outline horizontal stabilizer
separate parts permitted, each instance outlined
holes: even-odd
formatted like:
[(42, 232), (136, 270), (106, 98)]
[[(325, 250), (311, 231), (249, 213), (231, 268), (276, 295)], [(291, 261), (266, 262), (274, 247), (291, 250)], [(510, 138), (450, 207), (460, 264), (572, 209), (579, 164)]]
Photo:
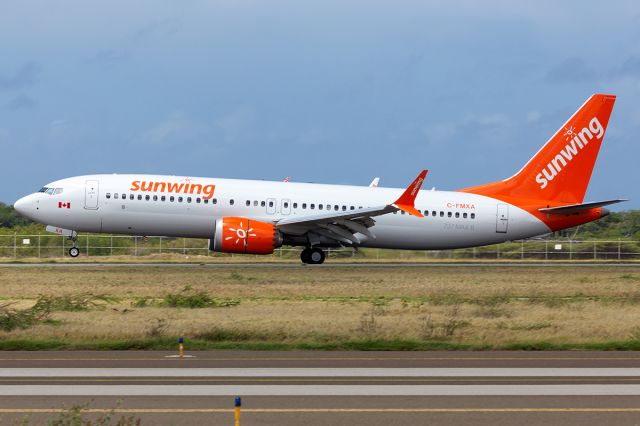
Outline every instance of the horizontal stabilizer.
[(565, 206), (545, 208), (540, 208), (539, 211), (549, 214), (560, 214), (564, 215), (569, 214), (579, 213), (583, 211), (604, 206), (621, 202), (629, 201), (625, 199), (616, 199), (614, 200), (610, 200), (595, 202), (569, 205)]

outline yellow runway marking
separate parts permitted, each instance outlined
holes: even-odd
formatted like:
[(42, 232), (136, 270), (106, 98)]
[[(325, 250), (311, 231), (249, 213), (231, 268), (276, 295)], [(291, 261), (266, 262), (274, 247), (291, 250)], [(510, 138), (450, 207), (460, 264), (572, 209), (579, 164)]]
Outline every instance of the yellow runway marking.
[(398, 378), (352, 378), (348, 377), (342, 378), (317, 378), (313, 377), (307, 378), (235, 378), (231, 377), (223, 378), (191, 378), (187, 377), (179, 378), (116, 378), (102, 379), (80, 378), (62, 378), (58, 379), (40, 378), (0, 378), (0, 383), (27, 382), (25, 383), (36, 382), (46, 383), (50, 382), (59, 383), (94, 382), (98, 383), (127, 382), (135, 383), (154, 382), (164, 383), (177, 382), (185, 383), (194, 382), (226, 383), (233, 382), (261, 383), (278, 382), (353, 382), (400, 382), (404, 383), (411, 382), (423, 383), (440, 382), (523, 382), (540, 382), (544, 383), (555, 382), (617, 382), (640, 382), (640, 377), (632, 378), (623, 377), (619, 378), (582, 378), (578, 377), (572, 378), (538, 378), (532, 377), (494, 378), (431, 378), (405, 378), (399, 375)]
[[(197, 352), (195, 352), (197, 357), (189, 360), (194, 361), (218, 361), (222, 362), (227, 361), (288, 361), (604, 361), (608, 360), (612, 361), (631, 360), (640, 361), (640, 356), (636, 357), (591, 357), (587, 358), (579, 357), (547, 357), (543, 358), (539, 357), (440, 357), (434, 358), (412, 357), (388, 357), (384, 358), (368, 357), (291, 357), (271, 358), (267, 357), (245, 358), (202, 358), (197, 356)], [(154, 358), (0, 358), (0, 363), (4, 361), (28, 361), (32, 362), (43, 361), (61, 362), (64, 361), (112, 361), (116, 362), (143, 361), (187, 362), (183, 359), (167, 358), (162, 357)]]
[[(557, 413), (585, 412), (592, 413), (640, 412), (640, 408), (613, 407), (609, 408), (528, 408), (521, 408), (246, 408), (242, 409), (242, 413), (524, 413), (528, 412)], [(168, 414), (175, 413), (233, 413), (235, 409), (217, 408), (128, 408), (110, 409), (90, 408), (81, 410), (85, 413), (120, 413), (124, 414), (133, 413), (164, 413)], [(67, 409), (47, 408), (1, 408), (0, 413), (60, 413), (68, 411)]]

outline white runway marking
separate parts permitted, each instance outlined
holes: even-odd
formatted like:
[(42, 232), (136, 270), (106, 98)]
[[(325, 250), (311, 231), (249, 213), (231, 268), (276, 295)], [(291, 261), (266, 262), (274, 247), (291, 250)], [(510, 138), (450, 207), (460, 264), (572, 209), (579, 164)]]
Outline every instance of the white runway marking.
[(262, 377), (640, 377), (640, 368), (0, 368), (0, 378), (25, 377), (80, 377), (84, 378), (107, 377), (227, 377), (241, 378)]
[(526, 385), (517, 385), (158, 385), (34, 385), (0, 385), (0, 396), (231, 396), (235, 395), (250, 396), (635, 396), (640, 395), (640, 385), (603, 384), (569, 385)]

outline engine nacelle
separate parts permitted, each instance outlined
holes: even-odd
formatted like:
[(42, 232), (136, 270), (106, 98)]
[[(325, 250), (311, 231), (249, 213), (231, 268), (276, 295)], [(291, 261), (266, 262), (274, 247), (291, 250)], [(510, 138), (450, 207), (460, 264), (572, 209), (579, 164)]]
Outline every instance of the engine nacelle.
[(209, 249), (213, 251), (229, 253), (256, 254), (272, 254), (274, 250), (282, 245), (282, 237), (280, 233), (273, 224), (241, 217), (225, 217), (216, 220), (213, 238), (209, 240)]

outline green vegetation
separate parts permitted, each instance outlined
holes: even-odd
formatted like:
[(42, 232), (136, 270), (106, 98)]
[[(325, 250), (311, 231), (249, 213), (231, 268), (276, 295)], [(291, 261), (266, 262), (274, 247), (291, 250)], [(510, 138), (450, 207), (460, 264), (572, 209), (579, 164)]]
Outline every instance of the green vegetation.
[[(133, 415), (123, 415), (116, 419), (116, 414), (122, 401), (118, 401), (118, 408), (108, 410), (92, 408), (91, 404), (75, 405), (71, 407), (54, 410), (58, 413), (54, 418), (46, 420), (46, 425), (51, 426), (137, 426), (141, 424), (141, 419)], [(42, 424), (41, 421), (31, 423), (30, 416), (25, 416), (14, 425), (27, 426), (31, 424)]]

